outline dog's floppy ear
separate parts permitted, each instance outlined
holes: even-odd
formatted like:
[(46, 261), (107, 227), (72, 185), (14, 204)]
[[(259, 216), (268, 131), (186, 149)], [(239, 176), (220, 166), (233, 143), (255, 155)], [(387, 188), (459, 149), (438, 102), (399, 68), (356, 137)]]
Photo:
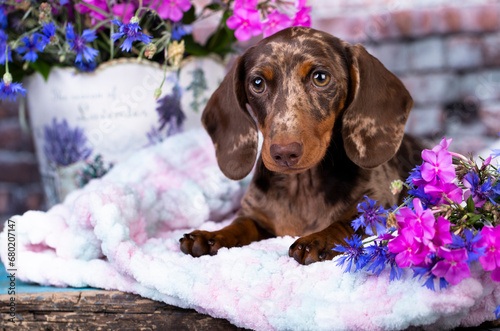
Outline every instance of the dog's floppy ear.
[(363, 168), (373, 168), (387, 161), (393, 157), (399, 148), (404, 134), (404, 129), (409, 112), (413, 104), (411, 96), (400, 80), (385, 68), (380, 61), (368, 53), (362, 45), (345, 46), (350, 58), (350, 86), (352, 98), (343, 115), (342, 134), (347, 155), (354, 163)]
[(243, 178), (250, 173), (254, 165), (258, 150), (258, 133), (256, 124), (246, 108), (247, 101), (244, 84), (245, 75), (244, 70), (244, 55), (238, 58), (230, 71), (225, 77), (222, 83), (210, 98), (204, 110), (202, 117), (202, 123), (212, 139), (215, 147), (218, 164), (223, 173), (230, 179), (238, 180)]

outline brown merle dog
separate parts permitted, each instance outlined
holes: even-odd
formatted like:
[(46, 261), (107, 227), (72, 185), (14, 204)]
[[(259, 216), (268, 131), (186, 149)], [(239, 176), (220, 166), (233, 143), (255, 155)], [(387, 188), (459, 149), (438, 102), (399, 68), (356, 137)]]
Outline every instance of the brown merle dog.
[(262, 41), (248, 50), (239, 58), (209, 101), (204, 111), (202, 120), (215, 146), (219, 167), (227, 177), (237, 180), (247, 176), (254, 166), (258, 151), (258, 128), (262, 132), (264, 139), (261, 153), (258, 158), (253, 179), (242, 201), (242, 207), (233, 223), (216, 232), (194, 231), (180, 239), (181, 250), (196, 257), (207, 254), (214, 255), (222, 247), (242, 246), (258, 240), (275, 236), (302, 236), (289, 248), (289, 255), (302, 264), (331, 259), (337, 254), (330, 249), (353, 233), (350, 223), (357, 213), (357, 205), (365, 195), (380, 202), (387, 207), (401, 201), (403, 197), (390, 193), (390, 183), (397, 179), (404, 179), (415, 164), (420, 161), (420, 149), (416, 141), (404, 135), (404, 127), (413, 102), (404, 85), (361, 45), (351, 45), (326, 33), (307, 28), (295, 28), (284, 30)]

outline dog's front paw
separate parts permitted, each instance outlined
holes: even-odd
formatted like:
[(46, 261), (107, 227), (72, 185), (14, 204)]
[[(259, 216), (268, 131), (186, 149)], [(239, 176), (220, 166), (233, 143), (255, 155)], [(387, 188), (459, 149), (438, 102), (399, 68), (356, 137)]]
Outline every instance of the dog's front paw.
[(323, 236), (316, 234), (312, 234), (298, 239), (290, 246), (289, 251), (289, 256), (294, 258), (298, 263), (306, 265), (316, 262), (328, 260), (332, 259), (341, 253), (332, 250), (335, 246), (334, 242), (330, 242)]
[(221, 233), (196, 230), (188, 234), (186, 234), (179, 240), (181, 251), (194, 257), (198, 257), (204, 255), (216, 255), (218, 251), (222, 247), (231, 247), (235, 246), (234, 240), (229, 239)]

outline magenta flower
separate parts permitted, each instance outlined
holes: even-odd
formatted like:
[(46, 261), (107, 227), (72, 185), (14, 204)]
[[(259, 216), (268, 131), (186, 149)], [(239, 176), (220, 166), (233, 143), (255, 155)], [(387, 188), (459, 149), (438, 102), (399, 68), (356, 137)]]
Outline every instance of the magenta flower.
[(288, 27), (292, 26), (293, 22), (287, 15), (279, 12), (280, 11), (275, 10), (268, 15), (266, 20), (263, 23), (263, 37), (267, 37)]
[(452, 243), (452, 239), (450, 231), (450, 222), (446, 219), (440, 216), (435, 224), (435, 234), (433, 240), (432, 238), (433, 244), (437, 247), (439, 247), (450, 244)]
[(428, 182), (433, 182), (437, 180), (447, 183), (452, 182), (455, 178), (455, 169), (452, 163), (452, 156), (446, 149), (442, 149), (437, 152), (430, 150), (426, 150), (422, 151), (422, 157), (426, 162), (423, 163), (421, 167), (422, 178)]
[(151, 8), (155, 9), (158, 13), (159, 16), (163, 19), (169, 19), (172, 21), (176, 22), (181, 20), (183, 16), (183, 12), (188, 11), (191, 7), (191, 2), (188, 0), (151, 0), (149, 1), (145, 1), (145, 5), (151, 4)]
[[(99, 12), (85, 6), (85, 5), (78, 4), (75, 6), (78, 11), (82, 13), (90, 13), (90, 16), (93, 18), (101, 21), (108, 18)], [(108, 9), (107, 1), (105, 0), (83, 0), (83, 2), (87, 3), (100, 9), (105, 12), (109, 12)]]
[(463, 200), (463, 190), (455, 184), (449, 183), (438, 182), (434, 184), (427, 184), (424, 188), (424, 192), (430, 195), (432, 200), (438, 202), (434, 203), (437, 205), (444, 204), (450, 204), (445, 198), (449, 199), (456, 204), (460, 204)]
[(234, 9), (240, 8), (255, 9), (258, 3), (258, 0), (236, 0), (234, 4)]
[(455, 285), (461, 282), (463, 279), (471, 276), (469, 267), (467, 263), (468, 258), (466, 249), (450, 250), (446, 248), (441, 247), (438, 252), (439, 257), (444, 259), (438, 262), (437, 262), (435, 266), (433, 267), (432, 272), (435, 276), (445, 278), (450, 284)]
[(424, 210), (421, 203), (420, 199), (416, 198), (413, 200), (414, 210), (407, 207), (401, 208), (399, 215), (396, 215), (398, 222), (402, 227), (406, 229), (410, 229), (413, 234), (418, 238), (426, 240), (430, 240), (434, 237), (435, 231), (435, 219), (433, 213), (428, 209)]
[(390, 252), (397, 254), (395, 260), (398, 266), (402, 268), (420, 264), (424, 261), (427, 254), (428, 250), (421, 242), (417, 241), (414, 234), (412, 230), (407, 228), (401, 230), (401, 233), (393, 240), (388, 243), (388, 247)]
[(304, 7), (300, 9), (299, 9), (295, 15), (292, 26), (299, 26), (310, 27), (311, 25), (311, 16), (310, 18), (311, 7)]
[(479, 257), (479, 261), (485, 271), (492, 271), (491, 278), (496, 281), (500, 281), (500, 227), (485, 226), (481, 231), (481, 237), (477, 243), (477, 247), (484, 247), (486, 248), (483, 256)]
[(452, 138), (448, 139), (447, 140), (444, 136), (440, 143), (432, 148), (432, 152), (433, 150), (436, 154), (437, 153), (441, 150), (448, 150), (449, 146), (450, 146), (453, 139)]
[(233, 16), (228, 18), (226, 23), (229, 28), (235, 31), (235, 36), (238, 40), (243, 41), (249, 40), (252, 36), (256, 36), (262, 33), (262, 28), (260, 20), (260, 13), (256, 10), (240, 7), (234, 10)]
[(124, 23), (130, 23), (131, 18), (133, 17), (136, 9), (138, 9), (131, 3), (133, 2), (126, 2), (128, 3), (117, 4), (113, 5), (111, 9), (115, 17), (119, 17)]

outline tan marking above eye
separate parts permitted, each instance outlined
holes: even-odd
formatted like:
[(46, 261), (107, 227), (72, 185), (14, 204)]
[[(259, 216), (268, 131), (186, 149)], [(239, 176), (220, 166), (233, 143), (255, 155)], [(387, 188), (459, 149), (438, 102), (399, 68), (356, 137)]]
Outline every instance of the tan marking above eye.
[(318, 87), (324, 87), (326, 86), (330, 83), (331, 77), (327, 72), (318, 70), (312, 73), (312, 80), (314, 85)]

